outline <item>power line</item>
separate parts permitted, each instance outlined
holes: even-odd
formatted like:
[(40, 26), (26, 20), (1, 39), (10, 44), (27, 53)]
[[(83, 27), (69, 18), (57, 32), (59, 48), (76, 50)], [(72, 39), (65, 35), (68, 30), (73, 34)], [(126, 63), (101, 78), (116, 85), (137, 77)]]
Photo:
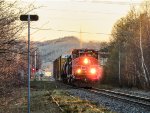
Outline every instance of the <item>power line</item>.
[[(82, 1), (78, 1), (74, 0), (76, 2), (87, 3), (91, 2), (89, 3), (99, 3), (106, 4), (111, 5), (109, 4), (114, 5), (127, 5), (132, 6), (139, 5), (143, 6), (141, 5), (147, 6), (147, 3), (149, 3), (150, 5), (150, 1), (144, 1), (144, 3), (140, 2), (142, 3), (138, 2), (126, 2), (112, 1), (104, 1), (94, 0), (90, 1), (86, 0)], [(58, 10), (60, 9), (48, 9), (46, 10), (59, 11), (63, 11), (67, 12), (65, 11), (70, 12), (79, 12), (92, 13), (96, 13), (111, 14), (122, 14), (120, 13), (103, 12), (93, 11), (79, 10), (74, 10), (62, 9)], [(146, 4), (144, 4), (145, 2)]]
[[(109, 14), (114, 15), (114, 14), (118, 15), (116, 14), (121, 14), (123, 13), (115, 12), (107, 12), (93, 11), (81, 10), (77, 10), (63, 9), (46, 9), (49, 10), (53, 11), (57, 11), (61, 12), (59, 11), (66, 12), (73, 12), (86, 13), (99, 14)], [(147, 4), (137, 3), (130, 2), (132, 3), (126, 2), (119, 2), (105, 1), (106, 2), (102, 1), (96, 1), (96, 4), (98, 2), (99, 3), (103, 3), (112, 4), (112, 5), (117, 3), (119, 6), (119, 4), (122, 5), (124, 5), (122, 4), (132, 6), (139, 5), (144, 6), (142, 5), (147, 6)], [(150, 1), (147, 1), (145, 2), (150, 4)], [(84, 1), (79, 1), (82, 2)]]
[[(48, 21), (42, 25), (41, 28), (48, 24), (50, 22)], [(31, 34), (29, 35), (32, 35), (39, 31), (40, 30), (37, 30), (35, 31)]]
[(86, 13), (90, 13), (94, 14), (92, 13), (101, 14), (123, 14), (121, 13), (117, 12), (119, 13), (113, 12), (106, 12), (94, 11), (80, 10), (75, 10), (61, 9), (48, 9), (47, 10), (53, 11), (57, 11), (61, 12), (59, 11), (66, 12), (73, 12)]
[[(47, 28), (43, 29), (41, 28), (37, 28), (31, 27), (31, 29), (44, 30), (49, 30), (63, 32), (69, 32), (80, 33), (80, 31), (68, 30), (57, 29)], [(82, 31), (81, 33), (89, 34), (93, 34), (104, 35), (112, 35), (110, 34), (104, 33), (94, 32), (90, 32)]]
[[(108, 4), (113, 5), (144, 5), (146, 4), (142, 4), (139, 2), (129, 2), (115, 1), (103, 1), (105, 0), (101, 1), (97, 0), (87, 1), (89, 0), (82, 1), (78, 1), (74, 0), (75, 2), (88, 3), (97, 3), (102, 4), (106, 4), (110, 5)], [(150, 2), (150, 1), (143, 1), (146, 2)]]

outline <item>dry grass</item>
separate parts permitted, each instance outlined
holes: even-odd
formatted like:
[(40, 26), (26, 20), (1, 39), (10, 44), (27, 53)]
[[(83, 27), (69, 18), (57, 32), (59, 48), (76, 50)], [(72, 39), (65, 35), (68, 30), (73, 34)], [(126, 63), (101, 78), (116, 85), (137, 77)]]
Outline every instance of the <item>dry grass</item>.
[[(63, 90), (62, 87), (62, 86), (57, 83), (48, 81), (32, 81), (31, 84), (31, 113), (61, 113), (60, 109), (58, 107), (54, 102), (55, 99), (56, 102), (57, 101), (60, 106), (63, 110), (64, 113), (110, 113), (110, 111), (103, 107), (97, 106), (96, 103), (85, 100), (81, 100), (81, 99), (77, 97), (73, 97), (67, 94), (69, 93), (65, 91), (65, 87)], [(27, 113), (27, 88), (23, 88), (19, 89), (15, 88), (17, 89), (14, 89), (14, 93), (8, 97), (2, 98), (0, 97), (1, 104), (0, 105), (0, 113)], [(52, 97), (54, 98), (54, 101), (52, 98)]]
[(73, 97), (69, 95), (68, 94), (66, 91), (58, 90), (54, 90), (56, 91), (53, 91), (52, 95), (55, 100), (64, 111), (64, 113), (111, 113), (111, 111), (101, 106), (97, 106), (94, 102), (92, 102), (85, 100), (81, 100), (81, 99), (77, 97)]
[[(31, 82), (31, 113), (60, 113), (59, 109), (58, 108), (53, 102), (50, 97), (51, 93), (56, 87), (54, 83), (50, 82), (46, 82), (42, 81), (43, 82), (35, 81), (33, 82)], [(16, 88), (12, 89), (15, 90), (9, 96), (5, 97), (0, 97), (1, 104), (0, 105), (0, 113), (27, 113), (27, 88), (23, 87), (24, 88)]]

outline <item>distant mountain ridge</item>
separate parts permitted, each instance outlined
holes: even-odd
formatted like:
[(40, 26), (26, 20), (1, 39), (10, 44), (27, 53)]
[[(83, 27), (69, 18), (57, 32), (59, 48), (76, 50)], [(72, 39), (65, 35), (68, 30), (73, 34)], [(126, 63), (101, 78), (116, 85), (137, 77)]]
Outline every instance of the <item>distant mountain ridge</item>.
[[(67, 36), (69, 37), (65, 37), (53, 40), (50, 40), (42, 42), (38, 42), (36, 43), (36, 47), (37, 47), (40, 53), (42, 59), (43, 65), (49, 63), (47, 62), (52, 62), (61, 55), (64, 54), (71, 52), (72, 49), (75, 49), (80, 48), (80, 40), (77, 38), (73, 36)], [(100, 49), (100, 42), (89, 42), (87, 43), (83, 42), (83, 48), (87, 48)]]

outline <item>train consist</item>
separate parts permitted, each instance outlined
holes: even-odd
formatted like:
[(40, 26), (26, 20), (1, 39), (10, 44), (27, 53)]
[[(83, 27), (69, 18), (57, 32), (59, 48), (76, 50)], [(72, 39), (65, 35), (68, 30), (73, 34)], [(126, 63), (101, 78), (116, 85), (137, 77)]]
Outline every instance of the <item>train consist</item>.
[(63, 55), (57, 58), (53, 63), (53, 73), (55, 80), (60, 80), (66, 83), (71, 84), (77, 85), (80, 86), (89, 86), (97, 84), (100, 80), (102, 76), (102, 69), (98, 60), (98, 51), (97, 51), (93, 49), (75, 49), (70, 53), (72, 54), (67, 55)]

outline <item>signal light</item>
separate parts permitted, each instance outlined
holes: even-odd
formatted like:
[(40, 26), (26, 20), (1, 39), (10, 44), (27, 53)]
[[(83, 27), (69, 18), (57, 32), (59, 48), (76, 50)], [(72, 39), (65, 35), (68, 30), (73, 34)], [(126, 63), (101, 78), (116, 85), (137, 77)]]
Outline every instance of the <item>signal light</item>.
[(86, 57), (83, 62), (85, 63), (83, 64), (88, 64), (89, 62), (89, 61)]
[(36, 72), (35, 68), (32, 68), (32, 73), (35, 73)]
[(91, 68), (90, 71), (91, 74), (96, 74), (96, 69), (95, 68)]

